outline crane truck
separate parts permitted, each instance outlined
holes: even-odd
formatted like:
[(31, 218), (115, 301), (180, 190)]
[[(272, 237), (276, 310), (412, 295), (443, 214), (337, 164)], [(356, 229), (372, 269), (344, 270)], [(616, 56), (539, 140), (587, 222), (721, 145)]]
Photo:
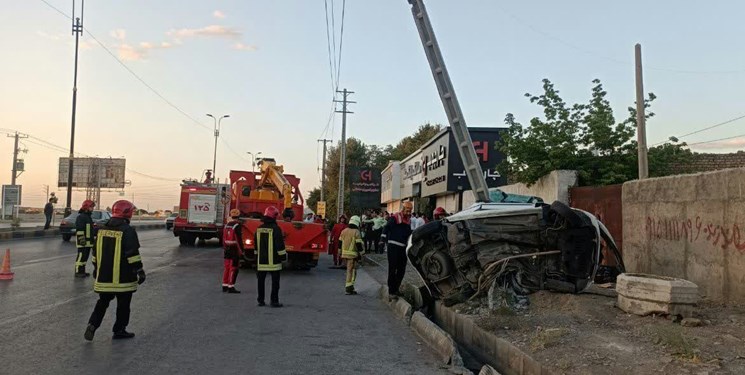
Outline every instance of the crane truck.
[(270, 206), (277, 207), (282, 214), (282, 219), (277, 221), (285, 237), (285, 244), (288, 256), (288, 267), (299, 269), (310, 269), (317, 265), (320, 253), (325, 252), (328, 246), (328, 236), (324, 224), (303, 222), (295, 219), (302, 219), (304, 200), (299, 188), (300, 179), (293, 175), (285, 174), (283, 166), (277, 165), (275, 160), (271, 158), (263, 158), (258, 163), (260, 172), (237, 171), (233, 169), (230, 173), (230, 194), (229, 210), (237, 209), (241, 212), (242, 234), (241, 242), (244, 252), (244, 263), (255, 264), (255, 257), (253, 253), (254, 246), (253, 242), (254, 234), (261, 223), (260, 219), (265, 209)]

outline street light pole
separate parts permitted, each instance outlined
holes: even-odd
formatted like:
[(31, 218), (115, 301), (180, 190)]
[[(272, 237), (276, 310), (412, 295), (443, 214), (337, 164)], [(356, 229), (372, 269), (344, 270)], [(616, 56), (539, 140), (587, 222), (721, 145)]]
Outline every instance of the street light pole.
[(209, 117), (213, 118), (214, 122), (214, 133), (215, 139), (214, 152), (213, 161), (212, 180), (213, 184), (216, 180), (217, 175), (216, 170), (216, 160), (217, 144), (219, 136), (220, 126), (222, 119), (230, 117), (230, 115), (224, 115), (217, 119), (211, 114), (205, 114)]
[(256, 160), (258, 160), (260, 154), (261, 156), (262, 152), (258, 152), (255, 154), (252, 152), (247, 152), (247, 154), (251, 155), (252, 165), (252, 172), (255, 172)]

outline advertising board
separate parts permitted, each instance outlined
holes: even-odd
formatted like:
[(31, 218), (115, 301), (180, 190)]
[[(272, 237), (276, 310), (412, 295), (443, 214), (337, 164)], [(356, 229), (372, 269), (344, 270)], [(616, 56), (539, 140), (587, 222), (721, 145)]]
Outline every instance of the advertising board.
[[(126, 181), (125, 179), (126, 161), (122, 158), (74, 158), (72, 188), (124, 189)], [(69, 158), (65, 157), (59, 158), (58, 188), (67, 187), (69, 166)]]

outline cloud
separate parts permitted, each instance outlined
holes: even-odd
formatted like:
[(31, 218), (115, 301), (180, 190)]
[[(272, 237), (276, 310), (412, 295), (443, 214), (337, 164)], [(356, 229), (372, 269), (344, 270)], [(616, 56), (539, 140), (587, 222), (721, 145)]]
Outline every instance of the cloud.
[(215, 18), (222, 19), (226, 18), (226, 14), (219, 10), (215, 10), (213, 13), (213, 15)]
[(727, 149), (740, 148), (745, 147), (745, 137), (743, 138), (738, 138), (729, 140), (698, 144), (690, 146), (691, 148), (700, 149), (705, 149), (709, 150), (714, 149)]
[(126, 31), (123, 29), (115, 29), (110, 32), (110, 36), (117, 40), (122, 41), (124, 41), (126, 38)]
[(155, 43), (147, 42), (141, 42), (136, 46), (135, 46), (124, 43), (117, 47), (119, 58), (126, 61), (131, 61), (146, 60), (149, 55), (149, 51), (159, 49), (168, 49), (174, 47), (174, 45), (168, 42)]
[(166, 34), (177, 39), (192, 37), (205, 37), (228, 38), (234, 39), (242, 36), (242, 33), (235, 28), (218, 25), (211, 25), (201, 28), (191, 29), (185, 28), (177, 30), (173, 29)]
[(256, 47), (252, 45), (247, 45), (243, 43), (239, 42), (238, 42), (234, 44), (233, 43), (232, 48), (236, 50), (255, 51), (256, 49)]
[(46, 33), (47, 32), (41, 31), (37, 31), (37, 33), (36, 34), (43, 38), (56, 41), (61, 39), (61, 34), (54, 34), (54, 35)]

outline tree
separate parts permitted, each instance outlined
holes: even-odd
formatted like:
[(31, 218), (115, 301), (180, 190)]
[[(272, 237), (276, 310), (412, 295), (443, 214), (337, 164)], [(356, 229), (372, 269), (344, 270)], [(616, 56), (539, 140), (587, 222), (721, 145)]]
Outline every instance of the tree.
[[(543, 118), (534, 117), (527, 128), (515, 120), (514, 114), (508, 113), (505, 119), (508, 130), (496, 148), (509, 157), (497, 168), (513, 181), (531, 184), (552, 171), (560, 169), (570, 169), (579, 171), (579, 185), (604, 185), (621, 183), (635, 178), (638, 174), (637, 144), (634, 140), (636, 125), (636, 107), (628, 107), (628, 118), (617, 124), (610, 104), (606, 97), (607, 93), (599, 80), (595, 79), (589, 103), (569, 105), (559, 96), (559, 92), (551, 81), (543, 79), (543, 93), (539, 95), (525, 94), (531, 102), (543, 107)], [(670, 163), (679, 163), (691, 155), (685, 144), (672, 142), (649, 150), (650, 175), (658, 176), (671, 174)], [(651, 92), (643, 105), (649, 109), (656, 96)], [(646, 111), (645, 118), (654, 117), (654, 112)]]
[(317, 207), (317, 202), (320, 201), (320, 196), (321, 190), (317, 187), (308, 192), (308, 195), (305, 201), (308, 207), (313, 210), (315, 211)]
[(388, 150), (387, 154), (388, 160), (402, 160), (415, 152), (436, 135), (443, 130), (443, 126), (439, 124), (434, 124), (426, 123), (421, 125), (413, 135), (405, 137), (398, 142), (395, 147), (389, 146), (386, 149)]

